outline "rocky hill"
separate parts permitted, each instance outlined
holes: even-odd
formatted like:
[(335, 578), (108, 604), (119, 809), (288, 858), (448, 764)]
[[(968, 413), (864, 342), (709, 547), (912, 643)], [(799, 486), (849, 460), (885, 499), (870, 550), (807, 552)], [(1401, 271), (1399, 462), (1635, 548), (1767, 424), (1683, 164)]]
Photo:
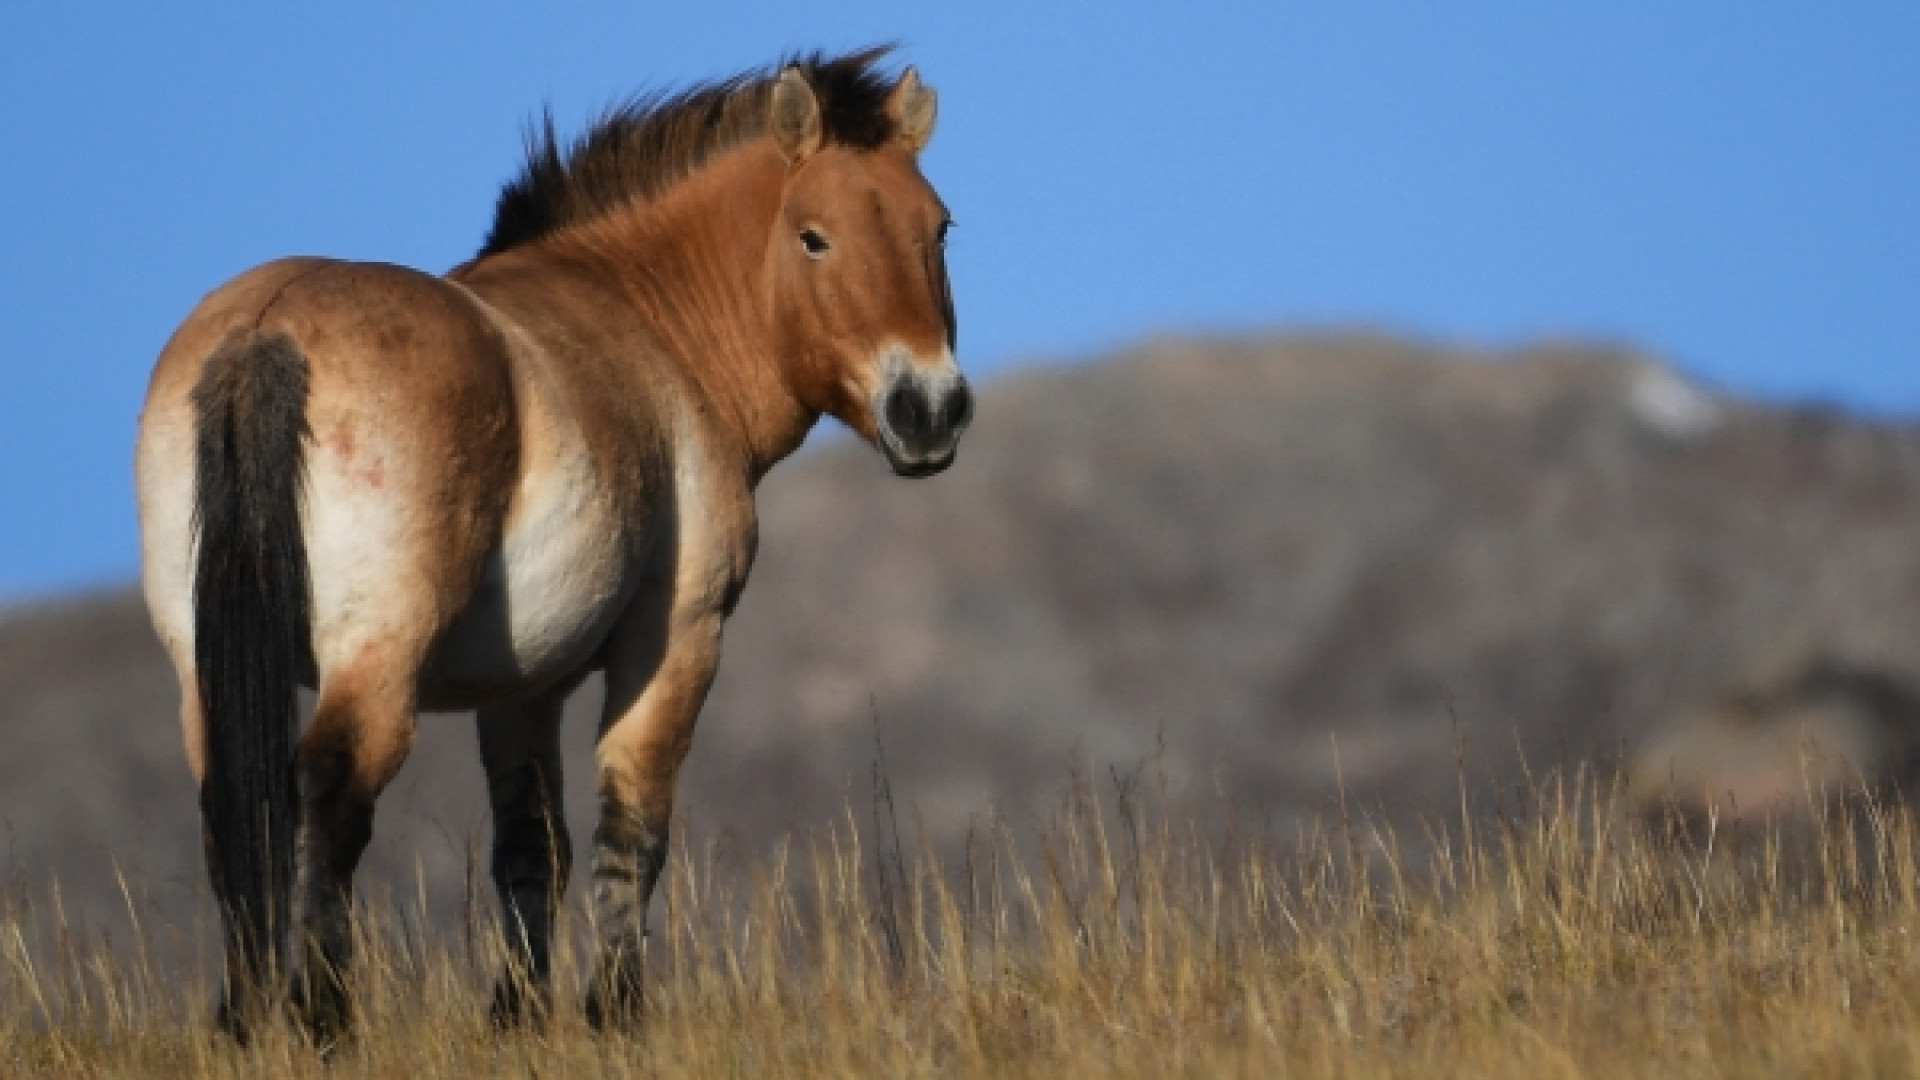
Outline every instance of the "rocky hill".
[[(1397, 820), (1456, 807), (1460, 752), (1476, 789), (1562, 762), (1612, 760), (1770, 654), (1805, 647), (1899, 680), (1920, 673), (1920, 429), (1811, 410), (1782, 410), (1724, 399), (1629, 351), (1565, 344), (1494, 356), (1352, 335), (1152, 344), (1097, 363), (1029, 371), (990, 383), (956, 468), (932, 482), (898, 482), (867, 449), (833, 439), (775, 471), (763, 488), (762, 559), (736, 619), (681, 793), (687, 819), (753, 848), (868, 806), (878, 731), (896, 804), (938, 844), (960, 834), (992, 804), (1017, 824), (1046, 813), (1074, 767), (1095, 778), (1148, 763), (1176, 800), (1228, 804), (1241, 819), (1280, 827), (1327, 810), (1337, 797)], [(38, 897), (57, 876), (68, 905), (101, 919), (120, 906), (116, 864), (151, 908), (183, 921), (204, 917), (194, 798), (178, 751), (174, 687), (132, 590), (0, 615), (0, 796), (9, 880)], [(469, 721), (429, 715), (416, 751), (381, 810), (370, 882), (457, 906), (468, 872), (484, 864), (485, 816)], [(568, 804), (578, 839), (591, 827), (590, 744), (597, 693), (589, 687), (570, 721)]]

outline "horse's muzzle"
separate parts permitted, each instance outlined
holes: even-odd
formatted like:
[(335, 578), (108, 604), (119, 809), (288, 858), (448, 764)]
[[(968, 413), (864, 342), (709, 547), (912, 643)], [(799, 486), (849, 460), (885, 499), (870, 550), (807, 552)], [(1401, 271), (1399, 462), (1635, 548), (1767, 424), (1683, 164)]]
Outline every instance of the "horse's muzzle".
[(926, 477), (942, 471), (953, 462), (960, 437), (973, 417), (973, 395), (964, 378), (956, 377), (934, 380), (909, 372), (898, 375), (884, 397), (877, 425), (880, 445), (894, 471), (903, 477)]

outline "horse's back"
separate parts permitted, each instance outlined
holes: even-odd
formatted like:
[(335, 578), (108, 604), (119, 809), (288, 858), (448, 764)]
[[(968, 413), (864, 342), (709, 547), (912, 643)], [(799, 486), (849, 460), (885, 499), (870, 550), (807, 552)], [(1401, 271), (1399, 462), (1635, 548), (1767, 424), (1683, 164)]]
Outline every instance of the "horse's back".
[(511, 358), (503, 338), (484, 310), (461, 288), (423, 273), (389, 265), (291, 258), (250, 270), (207, 295), (174, 335), (157, 363), (142, 417), (136, 468), (141, 508), (146, 587), (154, 621), (179, 663), (191, 653), (195, 389), (208, 375), (209, 362), (246, 363), (249, 343), (277, 335), (289, 341), (307, 366), (304, 537), (311, 576), (314, 653), (323, 671), (367, 652), (419, 652), (460, 607), (495, 544), (515, 485), (519, 455)]

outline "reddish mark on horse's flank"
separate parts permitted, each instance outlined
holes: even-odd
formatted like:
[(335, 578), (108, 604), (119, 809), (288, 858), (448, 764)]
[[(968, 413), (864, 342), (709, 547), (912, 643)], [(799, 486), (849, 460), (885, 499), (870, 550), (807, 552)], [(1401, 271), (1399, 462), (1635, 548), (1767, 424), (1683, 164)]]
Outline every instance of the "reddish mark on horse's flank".
[(357, 441), (351, 427), (340, 425), (333, 428), (322, 444), (338, 458), (340, 471), (350, 480), (370, 488), (377, 489), (384, 487), (384, 465), (377, 453), (356, 455)]

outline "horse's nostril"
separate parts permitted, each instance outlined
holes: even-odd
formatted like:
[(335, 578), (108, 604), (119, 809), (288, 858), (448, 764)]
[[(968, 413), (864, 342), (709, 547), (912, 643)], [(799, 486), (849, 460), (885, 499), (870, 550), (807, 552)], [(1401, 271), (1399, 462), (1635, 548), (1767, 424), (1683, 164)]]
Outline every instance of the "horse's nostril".
[(970, 423), (973, 415), (973, 398), (968, 384), (964, 381), (959, 381), (948, 396), (943, 409), (945, 425), (949, 431), (957, 431)]
[(893, 387), (886, 400), (885, 409), (887, 422), (898, 437), (916, 437), (924, 431), (930, 417), (922, 395), (916, 392), (909, 382), (902, 380)]

